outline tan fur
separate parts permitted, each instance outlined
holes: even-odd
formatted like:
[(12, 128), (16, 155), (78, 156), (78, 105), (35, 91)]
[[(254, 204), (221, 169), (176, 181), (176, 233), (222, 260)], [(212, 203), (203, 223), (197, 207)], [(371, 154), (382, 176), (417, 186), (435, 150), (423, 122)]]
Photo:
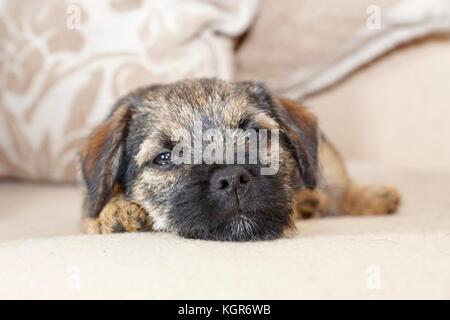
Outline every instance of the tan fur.
[[(280, 148), (280, 170), (286, 173), (284, 182), (289, 198), (292, 198), (292, 218), (308, 218), (329, 216), (387, 214), (395, 212), (400, 204), (400, 195), (394, 188), (382, 186), (358, 186), (350, 179), (342, 159), (337, 151), (317, 128), (317, 121), (314, 115), (305, 108), (292, 100), (279, 98), (274, 99), (284, 118), (295, 125), (283, 128), (306, 158), (310, 169), (317, 173), (316, 186), (313, 190), (305, 188), (295, 192), (290, 185), (289, 175), (296, 170), (298, 164), (290, 152), (285, 147)], [(139, 166), (143, 165), (154, 157), (156, 151), (162, 149), (158, 142), (161, 135), (174, 138), (190, 124), (206, 115), (212, 119), (219, 116), (232, 128), (237, 127), (244, 116), (249, 117), (263, 128), (278, 129), (278, 122), (268, 115), (254, 104), (242, 88), (243, 84), (236, 85), (228, 82), (216, 81), (214, 87), (203, 86), (200, 81), (187, 80), (177, 84), (176, 90), (166, 86), (152, 93), (150, 89), (139, 90), (134, 93), (145, 104), (162, 106), (156, 114), (152, 114), (152, 126), (135, 159)], [(189, 175), (191, 170), (187, 167), (180, 172), (147, 170), (134, 181), (129, 200), (117, 189), (97, 217), (86, 218), (85, 228), (88, 233), (134, 232), (156, 230), (171, 231), (164, 215), (168, 205), (162, 201), (156, 204), (148, 200), (148, 189), (157, 195), (167, 195), (176, 184), (180, 175)], [(101, 150), (110, 135), (118, 135), (118, 131), (125, 126), (127, 119), (127, 111), (118, 107), (113, 113), (111, 117), (97, 128), (81, 153), (84, 163), (85, 176), (94, 175), (98, 161), (102, 155)], [(317, 150), (312, 146), (303, 141), (318, 141)], [(217, 107), (224, 103), (226, 101), (221, 114), (217, 116)], [(285, 231), (285, 235), (290, 234), (293, 229), (289, 225)], [(190, 103), (186, 107), (186, 98)], [(301, 135), (296, 131), (300, 127)]]
[(341, 202), (341, 209), (343, 213), (351, 215), (376, 215), (391, 214), (396, 212), (400, 203), (401, 198), (399, 192), (394, 187), (388, 186), (359, 186), (352, 184), (350, 188), (347, 191)]
[(323, 191), (319, 190), (313, 190), (305, 189), (296, 193), (294, 200), (293, 210), (294, 214), (297, 219), (303, 219), (316, 218), (324, 216), (328, 205), (328, 197)]
[(138, 232), (151, 231), (153, 223), (152, 220), (144, 210), (138, 205), (127, 200), (121, 195), (113, 196), (101, 212), (98, 218), (87, 218), (84, 227), (87, 233), (92, 234), (104, 234), (122, 232)]
[(111, 138), (115, 133), (120, 131), (125, 124), (127, 116), (129, 112), (128, 108), (122, 106), (118, 106), (109, 119), (98, 126), (91, 136), (90, 143), (85, 144), (80, 151), (81, 158), (88, 160), (84, 164), (83, 168), (85, 169), (84, 174), (88, 175), (92, 175), (98, 162), (101, 155), (101, 150), (105, 144), (107, 140)]
[(309, 218), (318, 217), (348, 215), (377, 215), (390, 214), (396, 212), (401, 202), (401, 197), (398, 191), (394, 187), (388, 186), (379, 186), (375, 185), (359, 186), (350, 179), (342, 159), (336, 150), (326, 139), (322, 137), (319, 144), (319, 158), (320, 166), (318, 187), (314, 190), (301, 190), (295, 195), (294, 210), (297, 217), (305, 219)]

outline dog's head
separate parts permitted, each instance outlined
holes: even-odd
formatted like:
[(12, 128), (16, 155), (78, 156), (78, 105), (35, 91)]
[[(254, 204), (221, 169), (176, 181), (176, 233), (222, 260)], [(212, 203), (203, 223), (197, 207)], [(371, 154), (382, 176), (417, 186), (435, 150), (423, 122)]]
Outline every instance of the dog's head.
[[(318, 136), (315, 118), (302, 107), (289, 100), (272, 98), (264, 86), (250, 82), (233, 83), (212, 79), (184, 80), (168, 85), (153, 86), (133, 92), (118, 102), (110, 115), (91, 135), (81, 153), (83, 175), (87, 186), (87, 213), (89, 217), (97, 217), (110, 198), (115, 188), (119, 185), (128, 199), (144, 208), (153, 220), (155, 230), (174, 231), (183, 236), (193, 238), (236, 241), (277, 238), (292, 226), (292, 200), (294, 192), (301, 187), (315, 187)], [(257, 141), (257, 152), (256, 161), (250, 162), (250, 141)], [(239, 161), (238, 149), (244, 151), (244, 161)], [(266, 146), (267, 153), (262, 152), (262, 145)], [(278, 162), (270, 164), (269, 158)], [(264, 168), (273, 170), (262, 173)], [(200, 145), (200, 155), (196, 154)], [(276, 152), (278, 157), (271, 157)]]

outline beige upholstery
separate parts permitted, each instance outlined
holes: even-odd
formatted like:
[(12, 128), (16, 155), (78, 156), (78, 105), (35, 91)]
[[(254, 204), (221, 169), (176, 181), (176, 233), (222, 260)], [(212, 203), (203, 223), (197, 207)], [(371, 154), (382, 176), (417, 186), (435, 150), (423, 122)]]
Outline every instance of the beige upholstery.
[(73, 235), (80, 234), (81, 230), (81, 218), (80, 211), (82, 203), (82, 194), (81, 189), (68, 185), (51, 185), (4, 182), (0, 184), (0, 241), (31, 238)]
[[(367, 182), (389, 182), (398, 186), (404, 195), (404, 205), (399, 215), (373, 218), (335, 218), (305, 221), (298, 224), (299, 234), (292, 239), (284, 239), (271, 242), (245, 243), (222, 243), (181, 239), (173, 235), (159, 233), (149, 234), (125, 234), (109, 236), (77, 236), (44, 238), (0, 243), (0, 298), (234, 298), (450, 298), (450, 224), (448, 192), (450, 185), (450, 174), (432, 173), (425, 171), (393, 170), (375, 166), (353, 164), (351, 170), (358, 179)], [(74, 189), (57, 190), (52, 187), (35, 188), (4, 185), (0, 188), (2, 205), (5, 199), (5, 191), (24, 194), (34, 205), (16, 206), (17, 197), (6, 203), (12, 207), (2, 208), (0, 232), (2, 238), (7, 227), (11, 239), (25, 237), (24, 222), (28, 222), (26, 237), (72, 234), (76, 231), (73, 227), (78, 218), (79, 192)], [(12, 222), (11, 215), (17, 212), (18, 207), (23, 215)], [(45, 213), (45, 218), (39, 218), (36, 213)]]
[(342, 44), (354, 36), (360, 29), (365, 27), (370, 11), (370, 6), (379, 7), (383, 15), (391, 8), (400, 2), (399, 0), (339, 0), (339, 2), (331, 2), (327, 0), (278, 0), (276, 1), (265, 1), (263, 9), (258, 19), (248, 34), (237, 53), (236, 62), (238, 66), (237, 77), (241, 79), (259, 79), (271, 84), (284, 82), (287, 75), (291, 74), (294, 69), (311, 64), (333, 52)]
[(79, 190), (73, 187), (0, 184), (0, 298), (296, 298), (450, 298), (450, 199), (449, 108), (450, 44), (438, 41), (425, 43), (398, 51), (360, 72), (343, 84), (308, 101), (311, 108), (319, 114), (324, 129), (351, 162), (350, 171), (356, 180), (368, 183), (388, 183), (397, 186), (403, 195), (403, 205), (398, 215), (381, 217), (335, 218), (305, 221), (298, 224), (299, 232), (294, 238), (268, 242), (246, 243), (223, 243), (188, 240), (166, 234), (130, 234), (107, 236), (85, 236), (53, 237), (76, 234), (81, 202)]
[[(301, 221), (299, 225), (299, 237), (322, 235), (359, 235), (367, 233), (382, 234), (386, 232), (394, 233), (433, 232), (447, 232), (450, 236), (450, 200), (447, 193), (450, 188), (450, 171), (446, 172), (437, 171), (430, 169), (407, 169), (395, 168), (368, 163), (351, 161), (349, 165), (351, 174), (358, 182), (391, 184), (397, 186), (403, 195), (403, 201), (401, 212), (393, 216), (368, 218), (335, 218)], [(0, 183), (0, 242), (33, 238), (76, 235), (81, 233), (80, 223), (81, 213), (82, 193), (77, 187), (8, 183)]]
[(385, 164), (396, 167), (425, 168), (438, 172), (442, 170), (450, 171), (450, 54), (450, 38), (441, 38), (415, 44), (403, 50), (398, 50), (358, 73), (334, 89), (305, 101), (319, 116), (322, 127), (347, 158)]

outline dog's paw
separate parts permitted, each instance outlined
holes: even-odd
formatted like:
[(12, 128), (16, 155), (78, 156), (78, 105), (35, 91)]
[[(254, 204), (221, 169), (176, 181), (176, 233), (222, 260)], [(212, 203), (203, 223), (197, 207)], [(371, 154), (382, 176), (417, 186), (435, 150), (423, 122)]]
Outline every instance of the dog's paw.
[(324, 215), (326, 198), (320, 191), (314, 190), (309, 190), (305, 189), (297, 193), (295, 198), (294, 211), (296, 218), (301, 219), (307, 219), (320, 217)]
[(127, 200), (120, 196), (117, 197), (113, 197), (102, 210), (98, 218), (87, 220), (85, 226), (87, 233), (94, 234), (102, 234), (128, 232), (137, 232), (152, 231), (152, 223), (151, 219), (145, 211), (138, 205)]
[(369, 186), (365, 187), (359, 188), (357, 190), (352, 192), (347, 204), (349, 213), (355, 215), (375, 215), (394, 214), (398, 209), (401, 202), (401, 195), (394, 187), (386, 186)]

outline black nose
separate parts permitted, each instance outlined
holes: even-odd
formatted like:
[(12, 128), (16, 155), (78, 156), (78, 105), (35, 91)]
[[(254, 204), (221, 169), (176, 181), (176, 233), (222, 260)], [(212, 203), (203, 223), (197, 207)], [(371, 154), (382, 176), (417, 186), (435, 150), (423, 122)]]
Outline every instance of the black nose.
[(218, 169), (211, 175), (211, 186), (215, 191), (222, 192), (227, 192), (235, 190), (238, 193), (244, 190), (251, 182), (253, 178), (249, 172), (244, 167), (240, 166), (230, 166), (223, 168)]

